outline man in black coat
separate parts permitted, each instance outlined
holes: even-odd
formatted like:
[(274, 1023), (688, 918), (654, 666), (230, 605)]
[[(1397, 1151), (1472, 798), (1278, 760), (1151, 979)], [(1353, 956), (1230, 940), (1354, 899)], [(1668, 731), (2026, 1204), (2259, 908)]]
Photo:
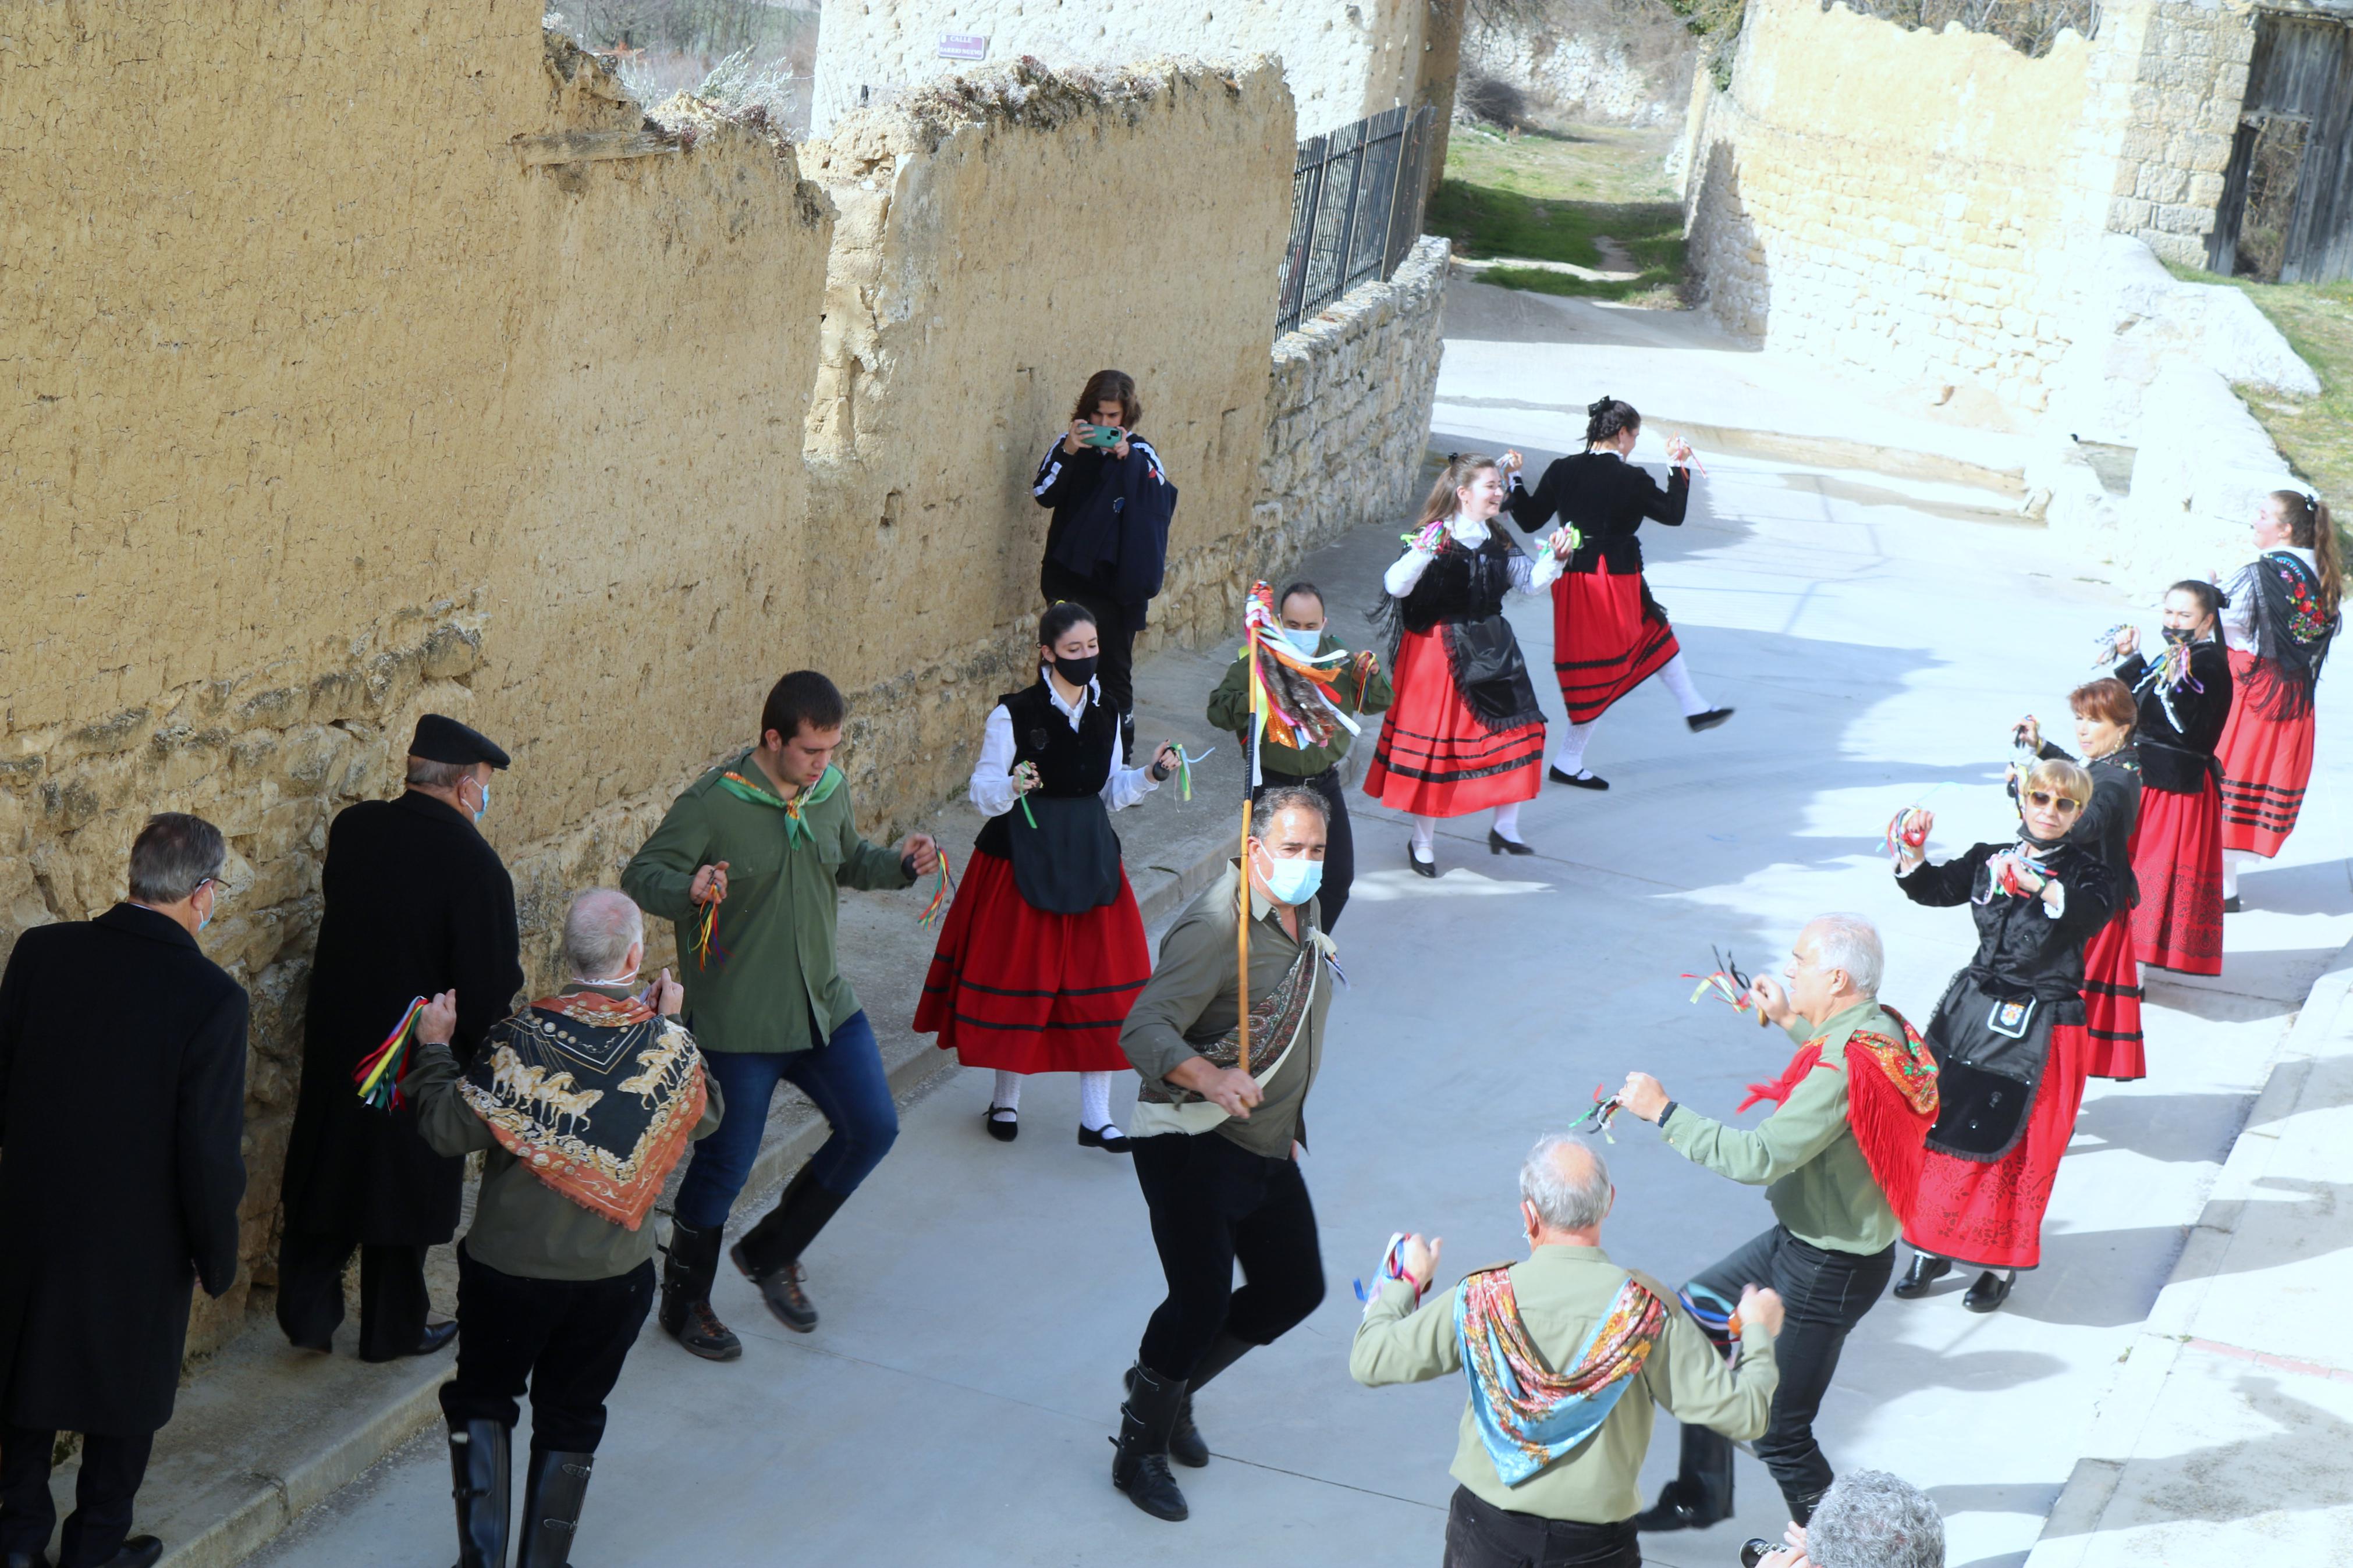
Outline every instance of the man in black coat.
[(248, 1005), (245, 990), (202, 953), (195, 938), (217, 900), (226, 847), (218, 829), (192, 815), (153, 816), (132, 849), (129, 899), (94, 920), (37, 927), (21, 935), (0, 979), (0, 1557), (9, 1568), (41, 1568), (56, 1517), (48, 1484), (57, 1432), (85, 1434), (75, 1511), (64, 1526), (58, 1568), (149, 1568), (163, 1552), (155, 1537), (126, 1538), (154, 1435), (172, 1415), (195, 1282), (219, 1298), (237, 1279)]
[(380, 1110), (361, 1100), (353, 1071), (403, 1020), (412, 1001), (454, 989), (462, 999), (453, 1049), (462, 1064), (492, 1025), (508, 1016), (522, 981), (512, 879), (475, 826), (488, 805), (491, 771), (508, 766), (508, 754), (471, 728), (433, 713), (419, 720), (407, 758), (406, 792), (397, 799), (352, 805), (332, 825), (322, 876), (323, 910), (310, 989), (301, 1094), (287, 1161), (277, 1317), (294, 1346), (325, 1352), (343, 1315), (342, 1274), (355, 1247), (361, 1253), (360, 1356), (376, 1362), (439, 1351), (456, 1335), (455, 1323), (428, 1324), (424, 1253), (453, 1237), (461, 1204), (463, 1161), (435, 1153), (420, 1138), (411, 1108)]

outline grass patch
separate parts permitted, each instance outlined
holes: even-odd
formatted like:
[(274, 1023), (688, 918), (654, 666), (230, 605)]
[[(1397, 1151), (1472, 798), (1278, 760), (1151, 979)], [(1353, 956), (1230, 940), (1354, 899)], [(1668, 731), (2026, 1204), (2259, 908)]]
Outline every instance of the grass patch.
[(2353, 280), (2322, 284), (2265, 284), (2175, 267), (2174, 275), (2187, 281), (2233, 287), (2246, 293), (2314, 371), (2324, 389), (2317, 398), (2298, 398), (2266, 389), (2242, 387), (2242, 397), (2295, 470), (2318, 491), (2342, 520), (2353, 517)]
[(1528, 291), (1600, 300), (1655, 309), (1677, 309), (1683, 305), (1681, 268), (1647, 269), (1632, 279), (1590, 279), (1541, 268), (1494, 267), (1479, 275), (1477, 281)]
[(1565, 131), (1527, 130), (1511, 138), (1480, 128), (1458, 129), (1451, 138), (1445, 177), (1431, 202), (1424, 226), (1452, 240), (1458, 253), (1471, 258), (1541, 260), (1641, 274), (1631, 280), (1594, 280), (1534, 268), (1495, 268), (1482, 275), (1485, 282), (1543, 292), (1659, 304), (1678, 304), (1684, 261), (1682, 213), (1661, 167), (1671, 133), (1577, 126)]

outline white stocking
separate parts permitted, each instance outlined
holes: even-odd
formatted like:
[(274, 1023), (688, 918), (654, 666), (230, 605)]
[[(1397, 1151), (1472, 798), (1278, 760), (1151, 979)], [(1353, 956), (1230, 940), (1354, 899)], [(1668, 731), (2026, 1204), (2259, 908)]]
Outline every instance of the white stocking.
[(1684, 657), (1679, 652), (1657, 671), (1658, 678), (1678, 702), (1684, 717), (1690, 718), (1709, 710), (1710, 705), (1698, 692), (1690, 674)]
[(1514, 843), (1523, 842), (1518, 830), (1518, 819), (1522, 802), (1513, 802), (1495, 808), (1493, 821), (1494, 829), (1501, 837)]
[(2222, 890), (2226, 900), (2239, 895), (2239, 878), (2243, 868), (2262, 858), (2252, 851), (2227, 849), (2222, 854)]
[(1553, 758), (1553, 765), (1574, 777), (1583, 771), (1583, 760), (1588, 742), (1598, 723), (1597, 720), (1580, 724), (1569, 724), (1564, 729), (1562, 741)]
[(1082, 1104), (1081, 1126), (1087, 1131), (1103, 1131), (1112, 1127), (1109, 1104), (1112, 1073), (1108, 1071), (1079, 1073)]
[(995, 1074), (995, 1088), (992, 1096), (992, 1109), (1018, 1109), (1023, 1075), (999, 1069)]
[(1414, 816), (1411, 839), (1414, 858), (1426, 863), (1434, 862), (1434, 843), (1436, 818), (1428, 816)]

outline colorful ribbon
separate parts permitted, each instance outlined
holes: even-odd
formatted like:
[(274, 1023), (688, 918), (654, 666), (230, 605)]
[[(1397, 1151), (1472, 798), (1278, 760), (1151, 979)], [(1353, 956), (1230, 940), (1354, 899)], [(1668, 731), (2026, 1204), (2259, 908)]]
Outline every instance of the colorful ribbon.
[(933, 925), (948, 905), (955, 889), (953, 868), (948, 853), (942, 847), (937, 852), (937, 882), (934, 892), (919, 917), (919, 926), (927, 928)]
[(1567, 1131), (1577, 1131), (1591, 1121), (1608, 1142), (1614, 1144), (1614, 1135), (1610, 1130), (1610, 1121), (1622, 1106), (1619, 1095), (1606, 1093), (1602, 1085), (1596, 1085), (1593, 1107), (1568, 1126)]
[(1900, 866), (1905, 858), (1904, 849), (1920, 850), (1925, 847), (1928, 828), (1919, 820), (1926, 815), (1921, 807), (1914, 805), (1902, 808), (1891, 818), (1885, 831), (1885, 846), (1891, 863)]
[(1189, 802), (1192, 797), (1192, 767), (1213, 754), (1218, 748), (1213, 746), (1197, 757), (1189, 754), (1181, 743), (1176, 746), (1179, 761), (1180, 800)]
[(1366, 1305), (1368, 1313), (1381, 1285), (1393, 1279), (1413, 1286), (1418, 1300), (1429, 1288), (1430, 1280), (1413, 1280), (1401, 1265), (1402, 1246), (1407, 1237), (1404, 1233), (1395, 1233), (1389, 1239), (1370, 1287), (1361, 1277), (1351, 1281), (1356, 1299)]
[(396, 1026), (380, 1045), (360, 1061), (353, 1076), (362, 1100), (373, 1109), (390, 1111), (406, 1104), (401, 1086), (407, 1067), (416, 1023), (427, 1003), (421, 995), (414, 997)]
[(710, 895), (703, 900), (694, 925), (694, 943), (698, 971), (707, 971), (714, 952), (723, 967), (733, 954), (714, 940), (717, 909), (723, 897), (714, 886)]
[(1751, 1005), (1748, 977), (1742, 973), (1729, 952), (1717, 952), (1712, 947), (1711, 952), (1718, 967), (1704, 977), (1686, 973), (1680, 977), (1699, 982), (1690, 999), (1695, 1005), (1703, 995), (1714, 994), (1738, 1012), (1746, 1012)]
[(2095, 655), (2092, 664), (2095, 668), (2115, 664), (2118, 657), (2117, 646), (2128, 626), (2125, 622), (2111, 626), (2094, 640)]

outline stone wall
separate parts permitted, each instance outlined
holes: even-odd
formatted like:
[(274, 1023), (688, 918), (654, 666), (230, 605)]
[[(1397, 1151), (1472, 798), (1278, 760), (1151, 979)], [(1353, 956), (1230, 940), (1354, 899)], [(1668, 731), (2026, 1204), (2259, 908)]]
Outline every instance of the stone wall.
[(1445, 78), (1441, 121), (1451, 100), (1451, 29), (1459, 0), (838, 0), (822, 10), (813, 95), (815, 135), (826, 136), (836, 121), (863, 104), (971, 68), (969, 62), (940, 58), (941, 37), (949, 34), (985, 37), (990, 62), (1010, 62), (1027, 54), (1052, 66), (1115, 67), (1157, 56), (1209, 54), (1240, 58), (1265, 52), (1280, 59), (1295, 104), (1298, 136), (1317, 134), (1399, 103), (1419, 102), (1426, 79)]
[(1647, 127), (1675, 124), (1683, 114), (1699, 51), (1698, 39), (1662, 0), (1552, 0), (1541, 9), (1514, 9), (1477, 17), (1466, 26), (1462, 52), (1463, 68), (1518, 89), (1539, 119)]
[(2106, 196), (2100, 226), (2141, 239), (2164, 261), (2203, 267), (2246, 90), (2254, 35), (2254, 8), (2210, 0), (2145, 0), (2105, 13), (2098, 43), (2105, 57), (2094, 78), (2100, 101), (2093, 107), (2103, 143), (2114, 149), (2113, 174), (2094, 192)]

